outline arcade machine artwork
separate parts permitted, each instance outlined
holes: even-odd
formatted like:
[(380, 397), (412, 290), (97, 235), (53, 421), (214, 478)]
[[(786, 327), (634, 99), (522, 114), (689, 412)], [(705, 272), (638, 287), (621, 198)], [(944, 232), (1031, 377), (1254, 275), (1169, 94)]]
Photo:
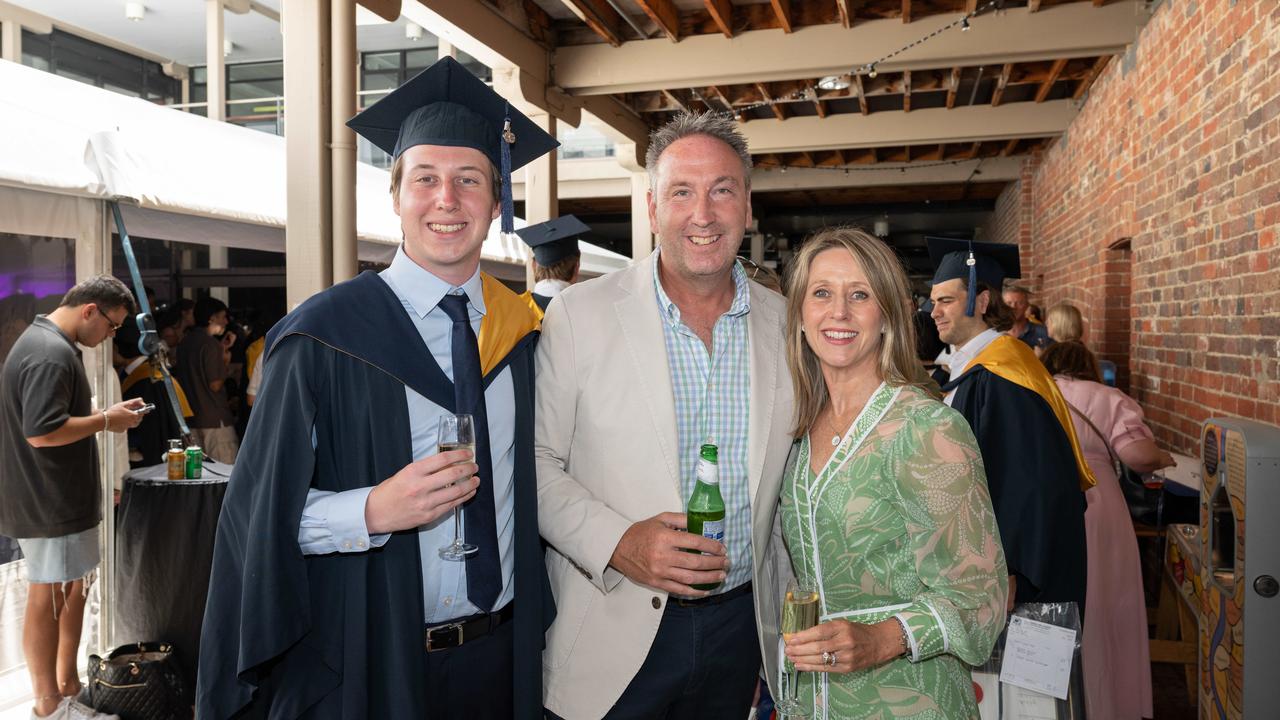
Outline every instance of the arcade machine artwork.
[(1273, 717), (1280, 704), (1280, 683), (1275, 682), (1280, 661), (1280, 527), (1271, 521), (1280, 505), (1280, 428), (1246, 420), (1215, 418), (1207, 420), (1202, 430), (1203, 487), (1200, 501), (1199, 564), (1199, 717), (1206, 720)]

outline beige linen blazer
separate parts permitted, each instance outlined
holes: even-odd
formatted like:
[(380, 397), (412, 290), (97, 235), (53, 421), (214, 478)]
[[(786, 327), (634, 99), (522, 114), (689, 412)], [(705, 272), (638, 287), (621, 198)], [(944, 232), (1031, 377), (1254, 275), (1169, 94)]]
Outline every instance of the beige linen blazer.
[[(667, 593), (634, 583), (607, 564), (627, 527), (662, 512), (684, 512), (678, 469), (675, 409), (667, 354), (653, 280), (657, 252), (632, 267), (570, 287), (552, 301), (544, 320), (537, 355), (535, 447), (538, 475), (540, 532), (548, 542), (547, 567), (558, 610), (544, 652), (545, 705), (566, 720), (602, 718), (617, 701), (646, 658), (667, 604)], [(753, 574), (759, 639), (769, 677), (774, 678), (778, 644), (778, 578), (789, 575), (785, 553), (773, 532), (781, 478), (789, 449), (794, 400), (784, 354), (785, 299), (752, 282), (748, 326), (750, 352), (749, 451), (748, 463), (752, 517)]]

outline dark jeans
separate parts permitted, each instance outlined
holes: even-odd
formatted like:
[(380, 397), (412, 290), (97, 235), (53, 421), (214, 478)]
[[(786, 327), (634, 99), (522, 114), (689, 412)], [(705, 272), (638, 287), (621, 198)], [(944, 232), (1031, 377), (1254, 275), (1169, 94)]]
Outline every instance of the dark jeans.
[(514, 622), (509, 621), (487, 635), (465, 643), (459, 647), (427, 653), (427, 674), (428, 696), (433, 718), (456, 718), (460, 720), (508, 720), (514, 716), (513, 689), (513, 634)]
[[(723, 603), (693, 607), (682, 607), (673, 600), (668, 603), (655, 639), (641, 668), (606, 717), (610, 720), (743, 720), (749, 712), (761, 665), (752, 594), (747, 593)], [(548, 718), (558, 717), (548, 712)]]

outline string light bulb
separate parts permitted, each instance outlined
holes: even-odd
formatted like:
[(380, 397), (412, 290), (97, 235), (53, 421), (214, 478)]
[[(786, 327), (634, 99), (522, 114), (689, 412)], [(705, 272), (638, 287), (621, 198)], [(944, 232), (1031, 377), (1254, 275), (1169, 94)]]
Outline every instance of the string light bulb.
[(877, 77), (878, 73), (875, 64), (871, 64), (868, 72), (868, 76), (873, 79)]
[(961, 28), (962, 32), (966, 32), (970, 30), (970, 24), (967, 16), (962, 19)]

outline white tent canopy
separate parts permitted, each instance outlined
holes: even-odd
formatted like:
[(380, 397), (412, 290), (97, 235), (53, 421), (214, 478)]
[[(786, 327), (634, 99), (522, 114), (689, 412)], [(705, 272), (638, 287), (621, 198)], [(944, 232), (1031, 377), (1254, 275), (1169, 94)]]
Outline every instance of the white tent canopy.
[[(285, 252), (286, 182), (285, 138), (154, 105), (10, 62), (0, 61), (0, 186), (99, 200), (119, 199), (131, 235), (185, 242)], [(387, 262), (400, 241), (399, 223), (388, 198), (389, 172), (364, 164), (357, 165), (357, 231), (360, 259)], [(502, 241), (495, 222), (481, 252), (487, 268), (507, 277), (521, 277), (529, 249), (520, 242)], [(5, 192), (0, 188), (0, 218), (21, 216), (31, 219), (23, 233), (46, 234), (29, 229), (43, 215), (55, 226), (58, 203), (50, 197), (43, 207), (34, 194)], [(583, 243), (583, 272), (600, 275), (628, 264), (627, 257)]]

